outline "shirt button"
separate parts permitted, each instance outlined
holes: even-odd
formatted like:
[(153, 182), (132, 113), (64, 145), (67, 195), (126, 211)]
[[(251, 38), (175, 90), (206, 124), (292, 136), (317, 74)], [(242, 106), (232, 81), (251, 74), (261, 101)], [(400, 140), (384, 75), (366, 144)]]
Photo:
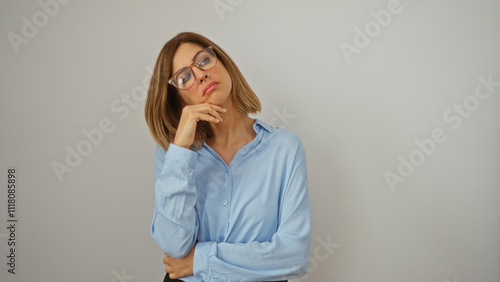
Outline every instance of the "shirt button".
[(223, 205), (227, 205), (228, 203), (228, 201), (226, 199), (223, 203)]

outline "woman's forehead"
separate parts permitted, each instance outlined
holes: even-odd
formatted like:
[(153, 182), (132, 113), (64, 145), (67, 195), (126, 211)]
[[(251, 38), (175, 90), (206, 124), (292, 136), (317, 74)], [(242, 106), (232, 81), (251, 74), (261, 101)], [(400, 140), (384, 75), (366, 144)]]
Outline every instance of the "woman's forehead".
[(178, 48), (174, 54), (172, 63), (173, 73), (177, 72), (180, 68), (186, 67), (192, 64), (194, 56), (200, 51), (204, 48), (194, 43), (182, 43)]

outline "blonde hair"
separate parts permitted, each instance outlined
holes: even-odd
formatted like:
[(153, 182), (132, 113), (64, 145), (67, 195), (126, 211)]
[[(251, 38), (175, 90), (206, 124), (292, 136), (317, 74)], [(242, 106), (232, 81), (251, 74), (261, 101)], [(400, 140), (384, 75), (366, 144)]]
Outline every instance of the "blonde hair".
[[(203, 48), (212, 46), (218, 61), (224, 65), (230, 75), (232, 82), (232, 88), (231, 92), (233, 104), (238, 111), (248, 114), (253, 114), (261, 111), (261, 105), (259, 100), (234, 62), (225, 51), (213, 42), (205, 37), (199, 34), (191, 32), (183, 32), (178, 34), (167, 42), (163, 47), (158, 56), (152, 76), (145, 105), (145, 119), (152, 137), (156, 143), (166, 150), (171, 142), (173, 142), (182, 112), (183, 102), (175, 87), (169, 84), (168, 80), (172, 75), (172, 63), (174, 55), (180, 45), (184, 43), (192, 43), (198, 45)], [(196, 129), (195, 138), (192, 148), (199, 149), (204, 141), (213, 135), (210, 125), (205, 121), (199, 121)]]

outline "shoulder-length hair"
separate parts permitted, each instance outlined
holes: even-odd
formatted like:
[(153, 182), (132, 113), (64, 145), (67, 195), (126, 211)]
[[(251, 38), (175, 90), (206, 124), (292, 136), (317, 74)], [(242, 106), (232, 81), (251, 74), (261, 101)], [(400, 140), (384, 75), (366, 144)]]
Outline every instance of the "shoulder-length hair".
[[(152, 76), (145, 105), (145, 118), (151, 135), (156, 143), (167, 151), (169, 144), (173, 142), (182, 112), (183, 103), (181, 97), (178, 93), (176, 88), (168, 83), (169, 78), (173, 75), (172, 71), (172, 63), (174, 55), (178, 48), (183, 43), (193, 43), (203, 48), (212, 46), (218, 61), (224, 65), (230, 75), (232, 82), (232, 88), (231, 92), (233, 104), (238, 111), (248, 114), (253, 114), (261, 111), (261, 105), (259, 100), (234, 62), (225, 51), (213, 42), (200, 34), (189, 32), (183, 32), (178, 34), (167, 42), (163, 47), (158, 56)], [(192, 148), (199, 149), (205, 140), (213, 135), (211, 128), (208, 122), (204, 121), (199, 121), (196, 129), (195, 138)]]

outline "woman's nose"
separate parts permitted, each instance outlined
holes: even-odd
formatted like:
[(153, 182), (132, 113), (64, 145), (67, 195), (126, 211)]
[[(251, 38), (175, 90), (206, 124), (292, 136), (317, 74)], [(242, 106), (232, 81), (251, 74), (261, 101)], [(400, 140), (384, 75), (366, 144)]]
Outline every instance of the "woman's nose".
[(209, 77), (209, 74), (205, 71), (195, 67), (193, 69), (194, 74), (197, 79), (198, 83), (202, 83), (203, 81)]

